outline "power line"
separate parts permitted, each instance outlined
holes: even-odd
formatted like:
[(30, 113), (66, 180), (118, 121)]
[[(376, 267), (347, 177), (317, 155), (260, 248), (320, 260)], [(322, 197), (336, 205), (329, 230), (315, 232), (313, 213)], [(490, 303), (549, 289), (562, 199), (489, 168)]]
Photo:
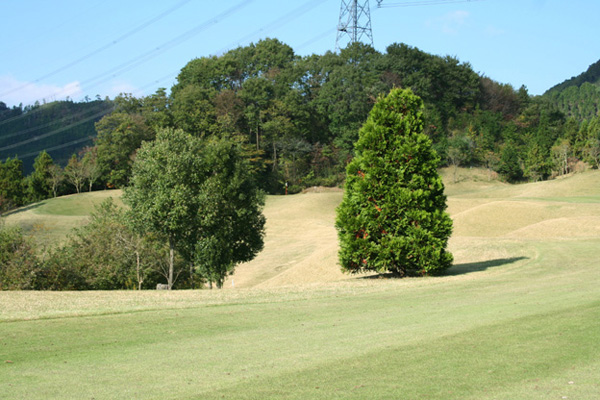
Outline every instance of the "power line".
[[(110, 78), (133, 68), (143, 63), (156, 56), (158, 51), (163, 52), (174, 46), (175, 46), (192, 37), (211, 26), (218, 23), (223, 19), (234, 13), (255, 0), (245, 0), (228, 9), (214, 17), (204, 22), (176, 37), (164, 43), (156, 48), (130, 60), (114, 68), (85, 82), (93, 82), (94, 80), (98, 81), (90, 86), (95, 86), (103, 82), (103, 77), (108, 74), (112, 74)], [(0, 151), (2, 151), (18, 147), (61, 132), (70, 128), (86, 122), (95, 117), (91, 117), (65, 127), (31, 139), (26, 140), (0, 148)], [(17, 118), (26, 116), (23, 113), (21, 116), (10, 118), (11, 121)], [(11, 135), (12, 137), (25, 132), (21, 131)], [(9, 121), (8, 120), (0, 122), (1, 125)], [(103, 113), (97, 115), (103, 115), (107, 113)]]
[[(323, 3), (323, 0), (310, 0), (299, 7), (280, 17), (266, 25), (243, 37), (218, 50), (215, 54), (222, 54), (239, 44), (251, 39), (262, 33), (267, 33), (274, 30), (299, 17)], [(166, 80), (170, 78), (175, 78), (181, 70), (181, 68), (176, 71), (171, 72), (156, 80), (143, 86), (135, 92), (141, 92), (145, 89), (155, 84)], [(309, 43), (304, 43), (299, 47), (302, 47)], [(319, 38), (312, 40), (313, 41)]]
[(323, 3), (323, 0), (310, 0), (297, 8), (280, 17), (268, 24), (243, 37), (227, 46), (221, 49), (218, 53), (223, 53), (231, 48), (252, 38), (262, 33), (274, 30), (299, 17)]
[[(44, 149), (47, 152), (49, 152), (81, 143), (88, 141), (93, 140), (93, 137), (85, 137), (59, 145)], [(41, 151), (34, 151), (36, 152), (31, 152), (24, 155), (18, 155), (18, 158), (22, 160), (30, 157), (38, 155)]]
[[(77, 118), (82, 115), (87, 114), (92, 110), (97, 110), (105, 107), (104, 103), (97, 106), (80, 112), (75, 114), (70, 114), (64, 117), (59, 120), (53, 120), (44, 124), (34, 126), (30, 128), (9, 134), (0, 136), (0, 141), (32, 132), (55, 124), (59, 124), (64, 121), (71, 119)], [(23, 116), (29, 116), (30, 114), (28, 113)]]
[(84, 119), (60, 128), (38, 136), (16, 143), (2, 147), (0, 147), (0, 151), (4, 151), (23, 146), (23, 145), (31, 143), (62, 132), (89, 121), (103, 116), (107, 114), (113, 110), (111, 109), (107, 109), (93, 115)]
[[(87, 6), (84, 10), (66, 19), (59, 23), (48, 28), (43, 31), (43, 34), (46, 38), (52, 32), (58, 30), (64, 26), (69, 24), (72, 20), (78, 20), (82, 16), (88, 13), (92, 10), (96, 8), (101, 4), (106, 2), (103, 0), (97, 2), (91, 6), (86, 3), (88, 2), (82, 2), (82, 4), (86, 4)], [(4, 51), (8, 54), (16, 48), (21, 49), (23, 48), (25, 43), (31, 40), (26, 38), (21, 38), (21, 40), (11, 41), (11, 45), (7, 48)], [(42, 34), (35, 34), (34, 37), (36, 39)]]
[[(255, 0), (244, 0), (214, 17), (200, 24), (178, 36), (158, 46), (153, 49), (135, 57), (94, 77), (82, 82), (89, 87), (94, 87), (109, 80), (142, 64), (163, 52), (191, 38), (207, 28), (220, 22), (220, 21), (254, 1)], [(17, 119), (24, 117), (25, 113), (0, 122), (0, 126)], [(171, 8), (164, 13), (154, 18), (155, 21), (168, 12), (172, 12), (175, 8)], [(140, 25), (121, 38), (133, 32), (143, 29)], [(50, 95), (51, 98), (60, 95), (61, 91)], [(192, 0), (185, 0), (177, 5), (180, 6)], [(32, 83), (28, 83), (20, 88), (25, 87)], [(13, 90), (5, 93), (12, 93)]]
[(57, 69), (46, 74), (32, 82), (29, 82), (23, 85), (2, 93), (0, 93), (0, 98), (23, 89), (33, 84), (41, 81), (57, 74), (90, 58), (115, 45), (127, 38), (155, 23), (192, 0), (184, 0), (164, 12), (144, 23), (138, 26), (99, 48)]
[[(232, 14), (254, 0), (246, 0), (234, 6), (213, 18), (206, 21), (192, 29), (166, 42), (162, 45), (156, 48), (130, 60), (106, 72), (88, 80), (86, 82), (98, 81), (92, 87), (103, 82), (100, 78), (113, 73), (112, 77), (131, 69), (147, 61), (151, 58), (157, 55), (156, 51), (164, 51), (190, 38)], [(309, 1), (281, 17), (237, 41), (237, 43), (244, 41), (260, 33), (276, 29), (306, 13), (322, 3), (322, 0), (309, 0)], [(92, 117), (37, 137), (7, 146), (0, 148), (0, 151), (18, 147), (61, 132), (72, 127), (83, 124), (96, 116)], [(167, 79), (176, 75), (178, 71), (168, 74), (159, 79), (144, 86), (151, 86), (155, 83)], [(39, 129), (42, 127), (35, 127), (26, 130), (14, 133), (3, 138), (12, 137)], [(12, 119), (30, 115), (27, 113)], [(9, 121), (0, 121), (0, 125)]]
[(240, 10), (255, 0), (244, 0), (214, 17), (207, 20), (187, 31), (166, 42), (119, 65), (103, 73), (99, 74), (94, 77), (82, 82), (82, 85), (86, 85), (89, 89), (107, 81), (144, 63), (162, 53), (182, 43), (210, 27), (218, 23), (232, 14)]
[(378, 1), (378, 8), (385, 8), (408, 7), (423, 6), (438, 5), (449, 4), (466, 3), (482, 1), (484, 0), (425, 0), (415, 1), (417, 0), (389, 3), (379, 0)]

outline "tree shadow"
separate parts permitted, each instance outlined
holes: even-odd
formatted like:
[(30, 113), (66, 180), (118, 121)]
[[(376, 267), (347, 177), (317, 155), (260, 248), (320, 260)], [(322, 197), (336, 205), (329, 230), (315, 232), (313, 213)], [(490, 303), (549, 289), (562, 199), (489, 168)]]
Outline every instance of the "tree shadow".
[(492, 260), (469, 263), (456, 264), (449, 268), (444, 275), (449, 276), (453, 276), (467, 274), (473, 272), (477, 272), (484, 271), (488, 269), (502, 266), (514, 263), (529, 258), (522, 256), (521, 257), (517, 257), (497, 259)]
[[(522, 257), (517, 257), (498, 259), (469, 263), (456, 264), (452, 266), (446, 271), (438, 276), (454, 276), (483, 271), (488, 269), (510, 264), (526, 259), (529, 257), (520, 256)], [(363, 276), (358, 276), (354, 279), (368, 280), (373, 279), (401, 279), (402, 277), (398, 275), (390, 273), (372, 273), (374, 274)]]
[(43, 201), (32, 204), (16, 209), (7, 212), (0, 215), (3, 217), (11, 215), (15, 215), (24, 212), (34, 209), (39, 207), (45, 203), (46, 202)]

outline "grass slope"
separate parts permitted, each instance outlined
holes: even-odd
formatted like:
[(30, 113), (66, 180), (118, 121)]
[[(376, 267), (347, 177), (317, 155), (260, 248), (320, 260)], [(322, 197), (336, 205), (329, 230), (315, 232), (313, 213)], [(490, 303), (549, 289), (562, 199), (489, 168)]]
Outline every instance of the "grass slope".
[(120, 198), (122, 194), (120, 190), (106, 190), (88, 193), (84, 193), (65, 196), (54, 199), (49, 199), (18, 209), (7, 214), (3, 218), (7, 224), (19, 225), (25, 233), (32, 235), (38, 244), (42, 246), (50, 246), (63, 241), (70, 231), (81, 224), (89, 215), (95, 207), (107, 198), (113, 198), (117, 204), (122, 204)]
[(600, 299), (597, 254), (600, 238), (596, 222), (600, 214), (600, 173), (591, 172), (556, 181), (513, 186), (471, 177), (448, 187), (450, 211), (456, 226), (450, 245), (457, 261), (446, 277), (394, 280), (336, 275), (333, 218), (341, 194), (330, 192), (271, 198), (267, 202), (268, 237), (264, 253), (252, 263), (238, 267), (233, 291), (41, 293), (0, 291), (0, 397), (18, 398), (304, 399), (309, 398), (338, 399), (600, 399)]

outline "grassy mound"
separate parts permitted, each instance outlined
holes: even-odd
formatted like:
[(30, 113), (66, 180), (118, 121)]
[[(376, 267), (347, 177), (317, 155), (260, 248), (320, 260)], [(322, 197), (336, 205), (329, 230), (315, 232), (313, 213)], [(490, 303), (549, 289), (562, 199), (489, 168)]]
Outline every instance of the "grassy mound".
[(88, 192), (87, 193), (75, 194), (52, 199), (48, 199), (13, 211), (2, 217), (9, 224), (19, 225), (25, 233), (31, 235), (40, 246), (51, 246), (63, 241), (72, 228), (79, 226), (89, 215), (95, 207), (107, 198), (113, 198), (118, 204), (122, 204), (120, 198), (122, 194), (120, 190)]

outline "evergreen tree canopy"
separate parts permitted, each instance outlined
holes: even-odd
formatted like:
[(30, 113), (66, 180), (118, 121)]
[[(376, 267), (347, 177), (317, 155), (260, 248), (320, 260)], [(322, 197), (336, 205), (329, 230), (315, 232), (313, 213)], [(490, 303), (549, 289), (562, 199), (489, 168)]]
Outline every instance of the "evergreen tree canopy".
[(353, 273), (367, 271), (390, 272), (398, 276), (436, 274), (451, 266), (453, 256), (445, 250), (452, 230), (452, 222), (446, 211), (446, 200), (443, 183), (437, 172), (439, 157), (432, 147), (431, 141), (423, 132), (423, 101), (410, 90), (393, 89), (386, 98), (380, 97), (359, 133), (359, 138), (355, 146), (356, 156), (347, 168), (347, 177), (344, 198), (337, 212), (336, 224), (340, 240), (340, 263), (344, 271)]

